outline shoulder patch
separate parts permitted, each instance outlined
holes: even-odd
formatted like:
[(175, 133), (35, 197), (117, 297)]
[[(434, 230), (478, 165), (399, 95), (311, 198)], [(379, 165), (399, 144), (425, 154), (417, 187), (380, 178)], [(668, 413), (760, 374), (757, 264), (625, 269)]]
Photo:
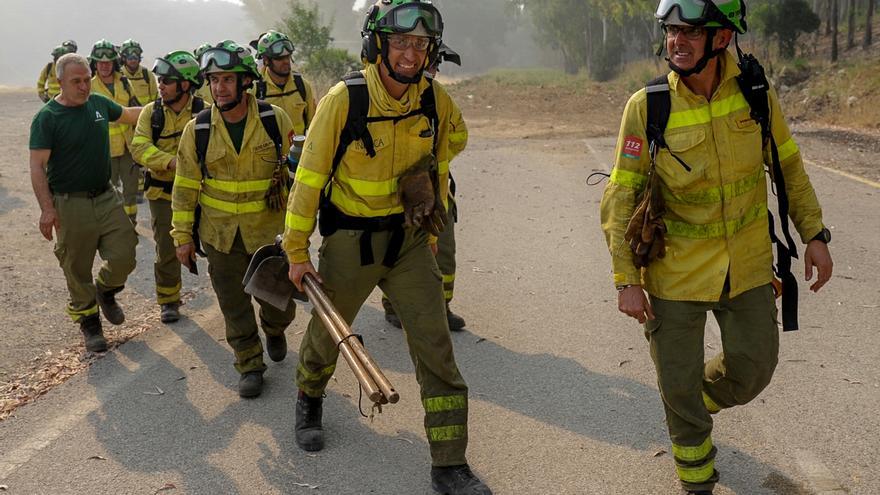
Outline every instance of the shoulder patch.
[(623, 148), (621, 155), (626, 158), (635, 159), (640, 159), (642, 153), (644, 141), (638, 137), (631, 135), (625, 137)]

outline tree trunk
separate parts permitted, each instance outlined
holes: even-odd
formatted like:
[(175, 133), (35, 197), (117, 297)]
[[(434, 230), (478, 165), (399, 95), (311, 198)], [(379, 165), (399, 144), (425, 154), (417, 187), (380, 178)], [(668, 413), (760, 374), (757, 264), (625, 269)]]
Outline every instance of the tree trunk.
[(831, 12), (832, 26), (832, 34), (831, 55), (831, 59), (832, 63), (836, 63), (838, 59), (838, 6), (839, 0), (831, 0), (832, 8)]
[(872, 25), (874, 9), (874, 0), (868, 0), (868, 6), (866, 16), (866, 23), (863, 44), (864, 49), (869, 49), (872, 43)]
[(826, 0), (825, 9), (825, 18), (826, 22), (824, 36), (828, 36), (832, 34), (832, 29), (833, 5), (835, 4), (835, 0)]
[(855, 21), (856, 0), (848, 0), (848, 22), (847, 45), (847, 50), (850, 50), (855, 47), (855, 32), (856, 28)]

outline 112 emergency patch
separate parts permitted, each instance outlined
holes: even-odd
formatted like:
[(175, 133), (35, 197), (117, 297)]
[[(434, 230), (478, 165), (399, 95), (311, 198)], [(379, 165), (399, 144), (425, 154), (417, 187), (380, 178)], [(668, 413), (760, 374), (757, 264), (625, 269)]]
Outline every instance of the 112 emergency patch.
[(643, 148), (643, 140), (635, 136), (630, 135), (625, 137), (623, 145), (622, 156), (626, 158), (635, 159), (640, 159)]

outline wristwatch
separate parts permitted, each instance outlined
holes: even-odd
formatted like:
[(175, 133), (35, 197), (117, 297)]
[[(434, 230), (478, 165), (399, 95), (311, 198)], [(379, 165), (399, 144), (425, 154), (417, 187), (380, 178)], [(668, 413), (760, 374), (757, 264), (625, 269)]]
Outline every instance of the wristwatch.
[(831, 242), (831, 233), (829, 229), (823, 227), (821, 231), (815, 236), (810, 241), (817, 240), (827, 244)]

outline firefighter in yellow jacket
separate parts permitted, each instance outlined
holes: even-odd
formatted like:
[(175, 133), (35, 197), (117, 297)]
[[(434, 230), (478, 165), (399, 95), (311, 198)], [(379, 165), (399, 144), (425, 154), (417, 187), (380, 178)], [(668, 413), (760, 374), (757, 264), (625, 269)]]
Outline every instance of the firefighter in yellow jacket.
[[(116, 47), (105, 39), (101, 39), (93, 45), (89, 59), (92, 66), (92, 92), (103, 95), (121, 105), (134, 107), (141, 106), (128, 79), (121, 74), (120, 69), (119, 57)], [(122, 189), (123, 207), (133, 224), (136, 224), (137, 208), (136, 199), (140, 169), (130, 155), (130, 143), (133, 136), (132, 126), (118, 123), (110, 123), (111, 183)]]
[(160, 306), (160, 318), (163, 323), (176, 322), (180, 316), (181, 267), (171, 235), (171, 196), (177, 164), (176, 154), (184, 126), (206, 106), (203, 101), (193, 96), (193, 92), (203, 84), (198, 63), (188, 51), (176, 51), (156, 60), (153, 70), (159, 81), (159, 98), (145, 106), (139, 118), (131, 148), (134, 159), (146, 168), (145, 194), (150, 204), (151, 222), (156, 248), (154, 267), (157, 301)]
[(158, 96), (158, 86), (156, 78), (147, 68), (141, 65), (143, 53), (141, 45), (136, 41), (132, 39), (127, 39), (120, 47), (120, 57), (122, 65), (121, 69), (122, 75), (126, 77), (131, 84), (134, 95), (142, 105), (155, 100)]
[[(211, 95), (210, 86), (206, 84), (200, 88), (195, 91), (195, 96), (202, 98), (208, 106), (213, 105), (213, 99)], [(212, 47), (210, 43), (204, 43), (194, 50), (193, 54), (196, 60), (200, 62), (201, 56), (203, 53)]]
[[(712, 438), (712, 414), (750, 402), (769, 384), (777, 363), (779, 341), (773, 283), (774, 278), (764, 162), (782, 171), (791, 220), (806, 248), (804, 255), (806, 279), (811, 279), (816, 268), (819, 277), (810, 289), (817, 291), (831, 278), (830, 233), (824, 226), (821, 209), (773, 90), (760, 96), (769, 106), (766, 147), (763, 143), (762, 128), (735, 77), (742, 75), (736, 60), (727, 50), (735, 32), (745, 33), (744, 9), (740, 0), (662, 0), (656, 14), (663, 26), (671, 73), (632, 96), (624, 111), (617, 147), (615, 165), (601, 204), (602, 225), (611, 253), (619, 310), (643, 323), (657, 375), (678, 476), (684, 489), (691, 494), (711, 494), (718, 477), (714, 462), (716, 451)], [(643, 190), (650, 184), (651, 209), (663, 214), (658, 228), (665, 233), (665, 248), (645, 265), (640, 248), (635, 256), (624, 237), (643, 242), (641, 225), (635, 238), (625, 234)], [(722, 332), (723, 351), (704, 363), (704, 327), (708, 311), (712, 311)], [(661, 101), (670, 103), (665, 131), (657, 137), (660, 127), (647, 124)], [(772, 160), (774, 141), (778, 146), (778, 160)], [(648, 111), (648, 98), (659, 103)]]
[(41, 71), (37, 83), (37, 93), (41, 100), (45, 103), (57, 96), (61, 91), (55, 68), (57, 60), (62, 56), (68, 53), (76, 53), (77, 46), (74, 40), (67, 40), (52, 50), (51, 54), (53, 58)]
[[(431, 481), (433, 489), (444, 494), (489, 494), (490, 490), (470, 469), (466, 461), (468, 389), (456, 365), (446, 317), (441, 275), (435, 259), (437, 238), (425, 231), (437, 232), (446, 217), (451, 122), (455, 104), (440, 84), (422, 76), (439, 49), (443, 23), (439, 12), (430, 2), (413, 0), (382, 0), (370, 9), (365, 24), (364, 71), (349, 75), (323, 98), (310, 128), (296, 174), (294, 191), (289, 202), (283, 246), (290, 262), (290, 280), (300, 289), (306, 272), (321, 278), (329, 299), (350, 324), (368, 296), (378, 285), (392, 302), (402, 322), (420, 386), (426, 433), (432, 458)], [(302, 341), (297, 371), (296, 442), (306, 452), (323, 449), (322, 395), (336, 367), (338, 350), (318, 318), (313, 315)], [(310, 261), (309, 242), (319, 209), (322, 243), (318, 273)], [(428, 175), (434, 175), (435, 193), (429, 198), (413, 191), (432, 185)]]
[(294, 45), (286, 35), (277, 31), (271, 30), (260, 36), (258, 40), (252, 43), (257, 52), (257, 57), (262, 59), (263, 64), (262, 79), (255, 83), (254, 92), (257, 98), (281, 107), (290, 117), (297, 135), (305, 135), (309, 124), (314, 117), (316, 106), (312, 85), (297, 72), (292, 71)]
[[(284, 205), (288, 194), (287, 185), (286, 155), (295, 135), (289, 118), (277, 107), (259, 102), (246, 91), (260, 76), (248, 50), (231, 41), (224, 41), (202, 54), (200, 67), (211, 88), (215, 106), (185, 126), (178, 150), (177, 168), (172, 195), (172, 236), (177, 247), (177, 257), (184, 266), (194, 267), (197, 247), (193, 236), (197, 234), (207, 256), (209, 273), (226, 325), (226, 339), (234, 351), (236, 369), (240, 373), (239, 396), (255, 397), (261, 393), (264, 371), (263, 350), (250, 296), (244, 292), (242, 281), (253, 253), (261, 246), (271, 244), (284, 227)], [(287, 347), (284, 332), (294, 316), (295, 304), (282, 312), (258, 299), (260, 306), (260, 324), (266, 336), (268, 355), (274, 361), (282, 361), (286, 355)]]

